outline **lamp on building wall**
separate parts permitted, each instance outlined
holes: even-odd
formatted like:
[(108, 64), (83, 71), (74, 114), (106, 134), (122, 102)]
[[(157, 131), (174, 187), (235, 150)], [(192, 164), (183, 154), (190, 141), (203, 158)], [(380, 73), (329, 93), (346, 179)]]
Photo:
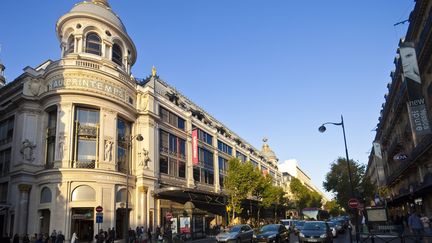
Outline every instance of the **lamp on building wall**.
[[(323, 133), (327, 130), (326, 129), (325, 125), (329, 124), (338, 126), (342, 126), (343, 134), (345, 149), (347, 166), (349, 179), (350, 187), (351, 192), (350, 193), (352, 198), (355, 198), (353, 185), (352, 180), (351, 168), (350, 167), (348, 151), (347, 146), (345, 130), (343, 117), (341, 114), (341, 121), (340, 123), (328, 122), (324, 123), (318, 128), (319, 132)], [(356, 211), (355, 216), (355, 224), (354, 224), (356, 228), (356, 240), (358, 243), (358, 214)]]
[(126, 206), (125, 219), (126, 223), (124, 231), (125, 242), (128, 242), (129, 226), (129, 182), (130, 164), (132, 156), (132, 143), (134, 140), (135, 139), (138, 141), (143, 141), (144, 139), (142, 135), (140, 134), (136, 134), (138, 135), (131, 136), (129, 141), (128, 142), (129, 156), (130, 154), (128, 161), (127, 160), (126, 184)]

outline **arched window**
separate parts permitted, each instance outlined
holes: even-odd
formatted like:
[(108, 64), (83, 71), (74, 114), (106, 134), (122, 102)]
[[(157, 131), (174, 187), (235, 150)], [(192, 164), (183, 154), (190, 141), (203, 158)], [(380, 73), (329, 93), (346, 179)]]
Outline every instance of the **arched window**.
[(40, 203), (50, 203), (52, 200), (52, 195), (51, 191), (48, 187), (44, 187), (41, 192), (40, 201)]
[(122, 66), (122, 51), (121, 47), (117, 44), (114, 44), (112, 48), (112, 61), (121, 66)]
[(74, 52), (74, 48), (75, 40), (73, 35), (70, 35), (67, 41), (67, 44), (65, 54), (73, 53)]
[(84, 184), (84, 186), (80, 186), (74, 189), (72, 193), (72, 201), (94, 201), (95, 199), (95, 190), (89, 186), (85, 186)]
[(86, 38), (86, 52), (101, 56), (102, 55), (101, 50), (101, 40), (100, 38), (97, 34), (93, 33), (89, 33)]
[[(119, 190), (116, 194), (116, 202), (126, 202), (126, 189), (123, 189)], [(132, 194), (128, 193), (128, 201), (131, 202), (131, 195)]]

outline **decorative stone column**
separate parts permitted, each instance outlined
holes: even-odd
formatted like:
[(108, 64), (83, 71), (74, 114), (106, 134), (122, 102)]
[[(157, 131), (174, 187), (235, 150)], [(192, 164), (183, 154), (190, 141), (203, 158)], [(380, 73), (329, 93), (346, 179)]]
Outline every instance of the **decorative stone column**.
[(187, 187), (192, 188), (195, 186), (193, 175), (193, 163), (192, 158), (193, 154), (192, 147), (192, 114), (190, 111), (187, 117), (186, 123), (187, 139), (186, 145), (187, 159), (186, 165), (187, 173), (186, 171), (187, 183)]
[(29, 200), (29, 196), (32, 185), (26, 184), (20, 184), (18, 185), (19, 193), (19, 197), (18, 212), (16, 226), (16, 231), (19, 235), (23, 235), (29, 233), (27, 232), (28, 222), (28, 216)]
[(148, 188), (144, 186), (140, 186), (139, 189), (139, 197), (138, 205), (139, 209), (137, 221), (138, 222), (137, 225), (144, 225), (148, 226), (147, 221), (148, 208), (147, 203), (147, 198)]

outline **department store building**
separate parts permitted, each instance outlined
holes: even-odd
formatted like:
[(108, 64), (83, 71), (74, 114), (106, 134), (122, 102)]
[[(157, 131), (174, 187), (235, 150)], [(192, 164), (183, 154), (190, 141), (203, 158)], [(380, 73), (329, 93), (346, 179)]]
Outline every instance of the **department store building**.
[[(60, 17), (56, 25), (56, 32), (61, 48), (61, 60), (49, 60), (36, 67), (26, 67), (20, 76), (6, 84), (3, 73), (5, 66), (0, 64), (0, 218), (0, 231), (2, 235), (48, 233), (53, 230), (62, 231), (68, 240), (75, 231), (81, 240), (92, 240), (97, 231), (98, 226), (103, 229), (116, 228), (118, 238), (123, 238), (123, 230), (126, 224), (125, 215), (129, 213), (130, 227), (142, 226), (149, 227), (154, 231), (157, 226), (162, 226), (170, 214), (175, 219), (190, 217), (191, 230), (197, 237), (204, 234), (212, 224), (222, 224), (226, 218), (226, 198), (223, 192), (224, 178), (228, 161), (232, 156), (251, 163), (273, 177), (275, 184), (280, 184), (281, 175), (277, 168), (278, 159), (265, 141), (261, 151), (255, 148), (160, 78), (154, 70), (146, 79), (137, 79), (132, 76), (131, 69), (137, 59), (137, 51), (122, 22), (112, 10), (107, 1), (95, 0), (76, 4), (69, 12)], [(103, 222), (97, 225), (95, 209), (98, 205), (103, 208)]]

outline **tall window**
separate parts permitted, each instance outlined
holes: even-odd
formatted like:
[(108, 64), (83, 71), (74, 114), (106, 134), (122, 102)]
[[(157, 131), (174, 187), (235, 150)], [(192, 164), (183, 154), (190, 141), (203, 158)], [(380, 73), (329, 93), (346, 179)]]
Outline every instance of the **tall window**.
[[(210, 145), (212, 145), (213, 137), (209, 134), (207, 132), (203, 131), (200, 129), (198, 129), (198, 139)], [(194, 130), (197, 127), (193, 127)]]
[(8, 182), (3, 182), (5, 183), (0, 183), (0, 203), (6, 203), (8, 195)]
[(220, 187), (223, 187), (224, 185), (223, 181), (227, 171), (228, 167), (228, 160), (226, 158), (218, 156), (219, 172), (219, 183)]
[(4, 120), (0, 122), (0, 145), (2, 145), (8, 143), (12, 141), (14, 125), (14, 117), (11, 117), (11, 118)]
[(101, 40), (99, 36), (97, 34), (93, 33), (89, 33), (86, 38), (86, 52), (89, 53), (101, 56), (102, 55), (101, 50)]
[(112, 61), (121, 66), (122, 66), (122, 51), (121, 47), (117, 44), (114, 44), (112, 48)]
[(160, 116), (163, 122), (168, 123), (173, 126), (182, 130), (185, 130), (185, 120), (173, 113), (169, 111), (163, 107), (160, 107)]
[(46, 139), (46, 164), (47, 168), (53, 168), (55, 157), (56, 128), (57, 124), (57, 110), (56, 108), (49, 111), (48, 114), (47, 134)]
[(242, 153), (238, 151), (236, 151), (236, 156), (241, 162), (245, 162), (247, 159), (246, 155), (245, 155)]
[(160, 173), (166, 174), (177, 177), (184, 178), (186, 177), (186, 143), (185, 139), (181, 138), (160, 129)]
[(194, 180), (203, 183), (213, 185), (214, 183), (214, 174), (213, 157), (213, 153), (208, 150), (203, 148), (199, 148), (199, 164), (194, 166)]
[(11, 148), (10, 148), (0, 151), (0, 177), (3, 176), (7, 175), (9, 173), (11, 160)]
[(80, 168), (95, 168), (95, 163), (97, 159), (97, 155), (99, 124), (99, 110), (92, 109), (80, 107), (77, 107), (75, 114), (75, 163), (76, 161), (75, 167)]
[(74, 47), (75, 43), (75, 39), (73, 35), (70, 35), (67, 41), (66, 47), (65, 54), (73, 53), (74, 51), (75, 45)]
[(218, 141), (218, 150), (227, 154), (232, 155), (232, 147), (226, 144), (219, 140)]
[(253, 160), (250, 160), (253, 165), (253, 166), (257, 168), (259, 164), (257, 164), (259, 163)]
[(129, 155), (129, 140), (131, 132), (131, 124), (128, 122), (118, 117), (117, 122), (117, 156), (118, 170), (127, 174), (128, 166), (130, 166)]

